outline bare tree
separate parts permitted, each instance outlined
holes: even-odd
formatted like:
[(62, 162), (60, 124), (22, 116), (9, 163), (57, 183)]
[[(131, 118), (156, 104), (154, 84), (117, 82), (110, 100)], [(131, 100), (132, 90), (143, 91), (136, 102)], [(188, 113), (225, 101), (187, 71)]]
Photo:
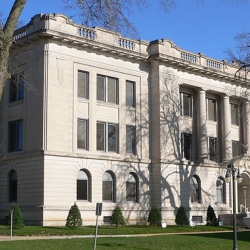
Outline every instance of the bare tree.
[(6, 22), (4, 26), (3, 27), (0, 23), (0, 99), (1, 101), (2, 94), (5, 84), (6, 80), (8, 77), (8, 71), (9, 51), (11, 46), (13, 42), (13, 38), (12, 37), (16, 26), (23, 9), (26, 3), (26, 0), (16, 0), (14, 3)]

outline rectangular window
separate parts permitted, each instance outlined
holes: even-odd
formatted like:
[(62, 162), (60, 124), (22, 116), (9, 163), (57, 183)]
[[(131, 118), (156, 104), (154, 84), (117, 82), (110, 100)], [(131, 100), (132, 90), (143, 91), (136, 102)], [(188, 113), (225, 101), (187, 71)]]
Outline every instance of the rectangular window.
[(117, 129), (118, 125), (109, 123), (97, 122), (97, 138), (96, 136), (97, 142), (97, 150), (104, 151), (114, 152), (118, 152), (118, 133)]
[(181, 137), (182, 141), (181, 140), (182, 150), (182, 156), (187, 160), (191, 160), (192, 156), (192, 134), (186, 133), (182, 133)]
[(78, 71), (78, 97), (81, 98), (88, 99), (88, 95), (89, 81), (89, 77), (88, 72), (80, 71)]
[(216, 100), (214, 99), (207, 98), (207, 120), (214, 121), (216, 121), (216, 115), (217, 117), (216, 108), (217, 110)]
[(216, 163), (217, 159), (217, 138), (211, 137), (209, 137), (208, 140), (208, 159), (212, 161), (215, 161)]
[(240, 145), (239, 141), (232, 141), (232, 158), (233, 158), (240, 155)]
[(116, 78), (106, 77), (108, 76), (102, 76), (98, 75), (97, 78), (97, 100), (109, 103), (113, 103), (117, 104), (118, 102), (118, 83)]
[(10, 152), (19, 151), (23, 149), (23, 120), (19, 120), (15, 121), (9, 122), (8, 127), (8, 136), (9, 140), (8, 145), (8, 151)]
[(133, 154), (135, 155), (136, 153), (136, 131), (135, 126), (128, 126), (127, 124), (126, 129), (126, 153)]
[(180, 93), (180, 110), (181, 116), (187, 116), (192, 117), (193, 103), (193, 98), (191, 94), (184, 93)]
[(135, 82), (127, 81), (126, 82), (126, 106), (133, 107), (135, 107)]
[(230, 103), (231, 113), (231, 124), (233, 125), (237, 125), (238, 127), (239, 123), (239, 119), (238, 114), (239, 114), (238, 105), (233, 103)]
[(16, 74), (11, 76), (9, 88), (9, 102), (13, 102), (24, 99), (24, 73), (19, 73), (21, 74)]
[(87, 150), (87, 120), (81, 119), (77, 119), (77, 148), (83, 149)]

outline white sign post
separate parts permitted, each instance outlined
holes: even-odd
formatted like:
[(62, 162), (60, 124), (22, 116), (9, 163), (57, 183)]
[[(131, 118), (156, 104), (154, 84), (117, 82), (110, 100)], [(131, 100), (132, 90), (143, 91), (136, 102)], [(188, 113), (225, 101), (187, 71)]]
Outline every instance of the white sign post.
[(96, 206), (96, 224), (95, 237), (94, 246), (94, 250), (96, 250), (97, 233), (98, 229), (98, 217), (101, 215), (102, 211), (102, 203), (97, 203)]

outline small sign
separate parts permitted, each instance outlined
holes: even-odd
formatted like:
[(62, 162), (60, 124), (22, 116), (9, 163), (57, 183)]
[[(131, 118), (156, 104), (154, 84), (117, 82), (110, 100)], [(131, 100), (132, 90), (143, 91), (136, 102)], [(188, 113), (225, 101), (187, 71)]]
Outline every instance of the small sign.
[(102, 212), (102, 203), (96, 203), (96, 216), (100, 216)]

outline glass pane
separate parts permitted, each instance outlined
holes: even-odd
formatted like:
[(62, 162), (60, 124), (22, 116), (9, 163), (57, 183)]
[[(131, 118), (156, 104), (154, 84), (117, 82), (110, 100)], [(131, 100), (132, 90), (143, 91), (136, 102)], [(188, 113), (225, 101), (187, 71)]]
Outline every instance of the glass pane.
[(24, 99), (24, 75), (22, 74), (21, 73), (18, 77), (18, 100), (20, 100)]
[(87, 184), (88, 186), (88, 181), (86, 180), (77, 180), (77, 200), (88, 200), (88, 188)]
[(129, 201), (136, 201), (136, 183), (132, 182), (126, 182), (126, 200)]
[(87, 92), (88, 78), (88, 74), (86, 72), (78, 71), (78, 97), (84, 98), (88, 98), (87, 96)]
[(135, 154), (136, 137), (135, 128), (134, 126), (126, 126), (126, 152), (128, 153)]
[(217, 179), (216, 186), (216, 194), (217, 202), (219, 203), (223, 203), (223, 181), (221, 179)]
[(78, 119), (77, 124), (77, 146), (78, 148), (87, 149), (86, 144), (87, 146), (86, 139), (86, 120)]
[(187, 94), (183, 94), (183, 114), (181, 115), (188, 116), (192, 117), (192, 99), (191, 95)]
[(113, 124), (109, 124), (108, 127), (108, 151), (117, 152), (117, 125)]
[(216, 138), (209, 138), (209, 154), (210, 158), (209, 159), (213, 161), (216, 161), (217, 151), (217, 142)]
[(96, 141), (97, 146), (97, 150), (99, 150), (104, 151), (105, 149), (105, 124), (103, 123), (97, 123), (97, 143)]
[(235, 157), (239, 155), (239, 142), (237, 141), (232, 141), (232, 157)]
[(113, 182), (109, 181), (103, 181), (103, 200), (108, 201), (112, 201), (113, 195)]
[(188, 160), (191, 160), (192, 152), (192, 134), (188, 134), (184, 133), (183, 136), (183, 150), (184, 158)]
[(9, 128), (8, 132), (9, 136), (9, 150), (10, 152), (15, 151), (16, 151), (16, 143), (17, 137), (16, 122), (10, 122), (9, 124)]
[(216, 100), (212, 99), (207, 99), (207, 119), (212, 121), (216, 121)]
[(126, 84), (126, 105), (132, 107), (136, 106), (135, 105), (134, 98), (135, 97), (134, 92), (134, 82), (131, 82), (127, 81)]
[(191, 180), (191, 202), (198, 202), (198, 198), (199, 190), (197, 179), (194, 177), (192, 177)]
[(10, 80), (9, 91), (9, 101), (12, 102), (16, 101), (17, 99), (17, 79), (16, 75), (14, 76), (12, 76)]
[(108, 78), (108, 102), (111, 103), (117, 103), (116, 100), (116, 79), (112, 78)]
[(238, 106), (236, 104), (232, 104), (230, 105), (231, 109), (231, 124), (236, 125), (238, 125)]
[(18, 130), (17, 146), (17, 150), (22, 150), (23, 148), (23, 121), (21, 120), (17, 122)]
[(105, 101), (105, 78), (101, 76), (97, 76), (97, 100), (104, 101)]

